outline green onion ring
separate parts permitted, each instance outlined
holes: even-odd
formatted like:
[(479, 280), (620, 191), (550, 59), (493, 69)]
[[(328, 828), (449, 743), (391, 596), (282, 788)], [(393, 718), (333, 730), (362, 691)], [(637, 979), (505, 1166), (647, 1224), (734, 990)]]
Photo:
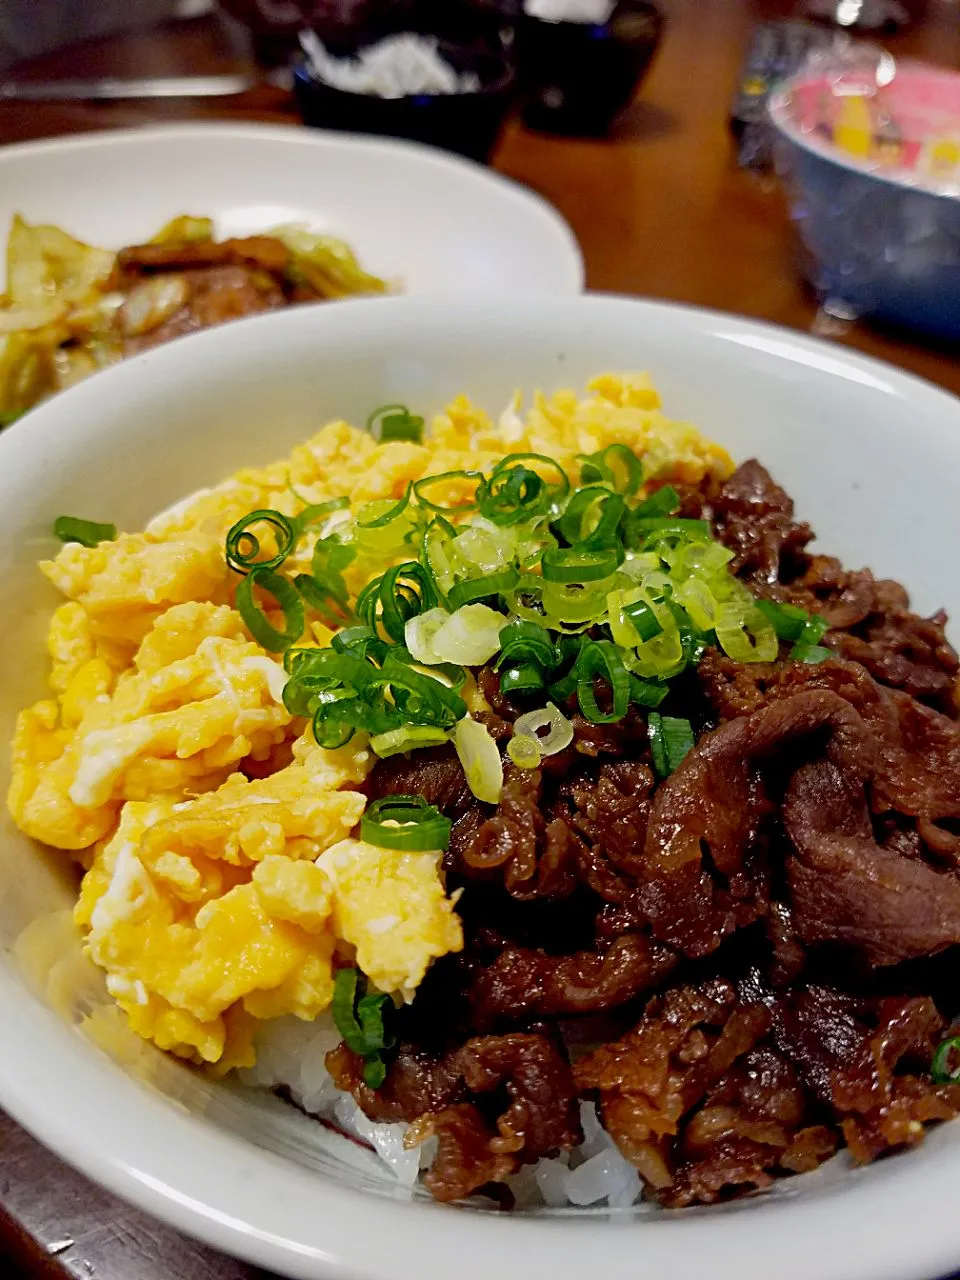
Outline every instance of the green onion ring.
[(498, 595), (512, 590), (519, 583), (520, 575), (516, 569), (510, 568), (457, 583), (448, 592), (448, 601), (450, 609), (454, 612), (463, 605), (481, 600), (493, 595)]
[(545, 550), (541, 563), (541, 570), (544, 580), (564, 584), (577, 584), (597, 581), (607, 578), (616, 571), (619, 561), (615, 550), (602, 549), (559, 548)]
[(392, 404), (379, 407), (368, 417), (366, 425), (379, 443), (399, 441), (421, 442), (424, 424), (424, 418), (412, 414), (407, 406), (402, 404)]
[[(225, 547), (227, 564), (238, 573), (246, 574), (256, 569), (272, 570), (280, 566), (297, 543), (298, 532), (294, 521), (275, 509), (260, 509), (249, 513), (236, 522), (227, 533)], [(257, 560), (261, 550), (261, 543), (255, 534), (249, 531), (250, 525), (265, 523), (273, 528), (277, 536), (278, 549), (275, 555), (267, 559)]]
[[(251, 570), (238, 586), (235, 597), (236, 607), (249, 631), (257, 643), (270, 652), (283, 652), (302, 637), (305, 624), (305, 615), (303, 603), (297, 588), (289, 581), (269, 569), (258, 567)], [(256, 586), (273, 596), (284, 615), (285, 629), (279, 632), (270, 622), (254, 598), (253, 591)]]
[[(596, 724), (612, 723), (622, 720), (627, 712), (630, 696), (630, 679), (621, 659), (618, 649), (611, 641), (588, 641), (582, 649), (576, 665), (577, 695), (581, 711), (585, 718)], [(596, 676), (604, 679), (610, 687), (612, 698), (612, 710), (607, 713), (602, 712), (597, 702), (593, 683)]]
[[(462, 470), (455, 470), (422, 478), (413, 484), (413, 491), (420, 505), (439, 514), (463, 513), (475, 510), (477, 506), (477, 493), (484, 479), (481, 472)], [(454, 479), (476, 480), (477, 486), (473, 499), (447, 507), (434, 503), (424, 495), (424, 490), (433, 484)]]
[(391, 795), (375, 801), (369, 806), (361, 819), (361, 839), (378, 847), (411, 852), (445, 850), (448, 845), (452, 823), (420, 795)]
[(404, 493), (398, 501), (380, 516), (369, 520), (363, 520), (358, 512), (356, 523), (358, 528), (365, 529), (373, 529), (386, 527), (401, 515), (409, 506), (412, 490), (412, 484), (408, 484)]
[(955, 1068), (950, 1068), (950, 1058), (953, 1053), (960, 1054), (960, 1036), (954, 1036), (944, 1040), (937, 1048), (933, 1056), (930, 1069), (930, 1074), (933, 1081), (938, 1084), (947, 1084), (960, 1082), (960, 1060)]

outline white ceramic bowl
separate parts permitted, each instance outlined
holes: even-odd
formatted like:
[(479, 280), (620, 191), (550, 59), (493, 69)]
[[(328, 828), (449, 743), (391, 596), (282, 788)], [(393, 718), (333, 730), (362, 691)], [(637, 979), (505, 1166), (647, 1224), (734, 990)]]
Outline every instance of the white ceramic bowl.
[(28, 221), (53, 223), (88, 242), (113, 249), (153, 236), (167, 220), (182, 213), (213, 217), (220, 236), (249, 235), (286, 222), (300, 222), (348, 241), (366, 268), (416, 294), (513, 293), (556, 295), (577, 294), (583, 287), (583, 263), (575, 237), (557, 211), (537, 195), (483, 167), (430, 147), (279, 125), (209, 123), (93, 133), (0, 148), (0, 237), (5, 237), (13, 213), (20, 212)]
[[(790, 490), (830, 551), (910, 583), (919, 609), (960, 608), (954, 548), (960, 543), (955, 487), (960, 468), (960, 404), (943, 392), (846, 350), (729, 316), (635, 301), (589, 298), (462, 303), (398, 298), (279, 313), (206, 332), (148, 353), (54, 399), (0, 435), (0, 580), (4, 585), (4, 662), (0, 685), (0, 739), (8, 741), (16, 708), (41, 693), (45, 661), (42, 636), (52, 599), (33, 563), (53, 548), (47, 531), (56, 513), (82, 512), (132, 529), (170, 502), (244, 464), (265, 463), (334, 415), (361, 420), (374, 404), (401, 400), (429, 412), (462, 390), (496, 411), (516, 388), (576, 386), (600, 369), (650, 369), (672, 415), (689, 417), (742, 458), (757, 454)], [(59, 1154), (122, 1195), (212, 1244), (289, 1275), (317, 1280), (475, 1280), (579, 1280), (596, 1273), (608, 1280), (771, 1280), (932, 1280), (960, 1264), (956, 1187), (960, 1171), (960, 1124), (940, 1128), (921, 1148), (852, 1174), (840, 1164), (733, 1207), (674, 1214), (594, 1211), (523, 1217), (413, 1203), (364, 1155), (273, 1099), (212, 1084), (139, 1042), (115, 1040), (106, 1051), (88, 1042), (75, 1026), (84, 1010), (104, 996), (97, 978), (76, 963), (76, 943), (46, 927), (28, 950), (33, 977), (25, 974), (15, 943), (27, 925), (72, 902), (69, 879), (4, 820), (0, 866), (0, 1103)]]

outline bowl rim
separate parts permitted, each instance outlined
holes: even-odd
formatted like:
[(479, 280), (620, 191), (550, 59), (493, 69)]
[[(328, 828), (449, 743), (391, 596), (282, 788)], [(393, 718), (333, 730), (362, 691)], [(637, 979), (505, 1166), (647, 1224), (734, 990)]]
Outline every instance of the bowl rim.
[[(0, 1103), (41, 1141), (107, 1188), (221, 1250), (303, 1280), (447, 1280), (453, 1257), (460, 1280), (487, 1280), (492, 1270), (512, 1277), (521, 1264), (532, 1280), (579, 1280), (602, 1260), (607, 1280), (636, 1280), (642, 1263), (623, 1235), (625, 1215), (587, 1213), (575, 1219), (470, 1213), (425, 1203), (406, 1203), (369, 1195), (315, 1175), (181, 1110), (122, 1072), (0, 968), (0, 1020), (6, 1031), (0, 1062)], [(828, 1189), (759, 1198), (747, 1213), (718, 1209), (644, 1218), (643, 1256), (650, 1274), (667, 1274), (671, 1280), (701, 1280), (706, 1256), (720, 1280), (765, 1280), (775, 1256), (778, 1280), (926, 1280), (951, 1269), (960, 1257), (960, 1225), (949, 1175), (952, 1157), (932, 1144), (933, 1158), (921, 1168), (904, 1156)], [(669, 326), (754, 349), (912, 401), (920, 421), (946, 414), (960, 421), (960, 400), (927, 382), (860, 353), (766, 323), (695, 307), (606, 294), (568, 299), (512, 299), (508, 305), (537, 324), (562, 311), (576, 313), (577, 324), (645, 317), (649, 327)], [(309, 312), (313, 336), (338, 331), (361, 343), (379, 315), (396, 324), (454, 315), (463, 323), (462, 302), (408, 297), (354, 300), (341, 308), (313, 307), (258, 316), (192, 335), (124, 362), (33, 410), (0, 436), (0, 459), (55, 451), (64, 410), (93, 414), (115, 386), (135, 385), (149, 361), (154, 388), (175, 375), (183, 341), (197, 353), (225, 341), (244, 351), (257, 326), (296, 327)], [(475, 322), (496, 324), (503, 299), (470, 300)], [(69, 1064), (70, 1088), (64, 1089), (65, 1063)]]
[[(960, 199), (960, 185), (951, 190), (940, 189), (929, 180), (918, 179), (912, 171), (897, 166), (886, 169), (870, 169), (862, 159), (815, 144), (812, 134), (804, 133), (796, 122), (790, 119), (788, 113), (791, 96), (796, 86), (813, 77), (811, 71), (802, 71), (780, 82), (771, 94), (767, 104), (766, 117), (781, 136), (814, 157), (849, 173), (880, 182), (901, 192), (929, 196), (938, 200), (956, 204)], [(943, 76), (960, 82), (960, 72), (929, 65), (914, 59), (897, 59), (898, 70)]]

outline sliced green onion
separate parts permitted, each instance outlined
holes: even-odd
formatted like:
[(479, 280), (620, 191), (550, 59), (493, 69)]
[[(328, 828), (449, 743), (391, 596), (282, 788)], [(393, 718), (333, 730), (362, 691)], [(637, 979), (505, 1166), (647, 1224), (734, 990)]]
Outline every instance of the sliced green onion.
[(663, 716), (654, 711), (648, 716), (648, 734), (655, 770), (661, 778), (667, 777), (678, 767), (695, 743), (695, 737), (689, 719)]
[(402, 497), (396, 501), (389, 499), (373, 501), (366, 504), (357, 512), (356, 522), (358, 528), (366, 530), (384, 528), (390, 525), (404, 513), (409, 505), (412, 491), (412, 485), (408, 485)]
[(605, 599), (611, 584), (616, 580), (613, 575), (595, 584), (562, 584), (548, 582), (544, 584), (542, 595), (545, 623), (553, 629), (567, 634), (582, 632), (602, 619)]
[(353, 562), (357, 554), (356, 548), (341, 541), (334, 533), (325, 538), (318, 539), (314, 547), (311, 566), (311, 575), (321, 588), (325, 590), (335, 599), (345, 606), (349, 598), (349, 592), (343, 577), (343, 571)]
[(433, 644), (434, 638), (451, 616), (446, 609), (435, 607), (411, 618), (406, 622), (404, 630), (404, 640), (407, 648), (416, 661), (427, 666), (438, 664), (443, 660), (436, 651)]
[[(772, 625), (779, 639), (789, 641), (798, 641), (811, 617), (807, 611), (797, 606), (758, 599), (755, 604)], [(816, 643), (822, 634), (822, 632), (810, 643)]]
[(386, 1078), (387, 1069), (381, 1055), (377, 1054), (369, 1057), (364, 1061), (363, 1072), (363, 1079), (366, 1086), (373, 1090), (379, 1089), (383, 1084)]
[[(237, 572), (245, 574), (256, 568), (268, 570), (275, 569), (287, 558), (297, 541), (297, 530), (293, 521), (278, 511), (271, 509), (260, 509), (247, 514), (233, 525), (226, 535), (226, 559), (229, 566)], [(250, 530), (250, 526), (262, 523), (270, 526), (274, 532), (278, 550), (273, 556), (260, 560), (261, 540)]]
[(319, 707), (315, 714), (312, 727), (315, 740), (318, 746), (328, 750), (336, 750), (346, 745), (354, 735), (355, 727), (343, 720), (334, 720), (321, 714), (323, 708)]
[(498, 470), (480, 487), (478, 504), (481, 515), (496, 525), (505, 527), (534, 519), (548, 513), (552, 507), (551, 492), (547, 484), (538, 473), (521, 465), (516, 465), (505, 470)]
[(385, 405), (373, 412), (367, 420), (367, 428), (380, 443), (395, 441), (409, 441), (421, 443), (425, 419), (411, 414), (407, 406), (401, 404)]
[(466, 717), (458, 722), (455, 729), (453, 741), (469, 787), (475, 797), (484, 803), (499, 804), (503, 785), (503, 766), (498, 747), (484, 724)]
[(431, 746), (442, 745), (448, 741), (448, 731), (434, 726), (407, 725), (370, 738), (370, 747), (379, 758), (387, 758), (397, 754)]
[(500, 632), (500, 643), (501, 653), (496, 665), (498, 669), (508, 664), (531, 663), (548, 670), (560, 664), (560, 655), (555, 644), (545, 629), (537, 623), (517, 619), (507, 624)]
[(416, 560), (393, 566), (383, 574), (369, 582), (357, 598), (356, 614), (375, 633), (379, 623), (390, 639), (399, 644), (404, 642), (406, 622), (412, 617), (437, 606), (438, 600), (432, 579), (426, 569)]
[(452, 823), (421, 796), (403, 795), (391, 795), (375, 801), (368, 807), (361, 819), (361, 839), (378, 847), (408, 852), (443, 851), (448, 845)]
[(331, 647), (339, 653), (349, 653), (361, 659), (368, 658), (378, 663), (382, 663), (389, 645), (369, 628), (364, 626), (352, 626), (343, 629), (331, 638)]
[[(571, 723), (553, 703), (548, 703), (544, 709), (531, 711), (519, 717), (514, 724), (514, 735), (534, 737), (542, 757), (549, 757), (566, 749), (574, 741), (574, 732)], [(549, 729), (548, 733), (542, 737), (540, 733), (541, 729)]]
[(500, 672), (500, 690), (502, 694), (507, 695), (514, 693), (530, 693), (543, 689), (545, 685), (544, 675), (542, 668), (534, 663), (522, 663), (504, 667)]
[(545, 580), (563, 584), (575, 584), (598, 581), (609, 577), (618, 568), (618, 557), (615, 551), (602, 549), (559, 548), (546, 551), (541, 562), (541, 571)]
[(308, 527), (326, 518), (338, 511), (348, 508), (351, 500), (346, 495), (320, 503), (307, 505), (291, 521), (298, 539)]
[[(467, 713), (466, 704), (456, 691), (428, 675), (420, 674), (389, 651), (379, 672), (372, 671), (367, 684), (367, 691), (371, 693), (378, 688), (389, 692), (402, 721), (450, 728)], [(383, 730), (400, 726), (386, 725)]]
[(647, 641), (662, 633), (663, 627), (649, 604), (642, 600), (637, 600), (622, 605), (622, 611), (624, 616), (629, 622), (639, 637), (641, 642)]
[(94, 547), (103, 541), (114, 541), (117, 536), (117, 527), (109, 523), (100, 523), (66, 515), (61, 515), (53, 523), (53, 534), (63, 543), (75, 542), (89, 548)]
[[(576, 664), (577, 686), (577, 697), (582, 714), (593, 723), (613, 723), (624, 718), (629, 704), (630, 688), (629, 675), (624, 666), (616, 646), (609, 641), (591, 641), (584, 645)], [(602, 712), (597, 702), (594, 687), (594, 679), (600, 677), (610, 686), (612, 706), (610, 712)]]
[(451, 587), (448, 593), (448, 602), (451, 609), (455, 610), (466, 604), (509, 592), (518, 584), (520, 576), (516, 569), (512, 568), (458, 583)]
[[(953, 1036), (943, 1041), (937, 1048), (932, 1059), (930, 1073), (932, 1080), (938, 1084), (950, 1084), (960, 1082), (960, 1056), (953, 1059), (953, 1055), (960, 1055), (960, 1040), (960, 1036)], [(951, 1066), (952, 1059), (957, 1062), (955, 1066)]]
[(630, 678), (630, 701), (639, 706), (652, 709), (658, 707), (669, 693), (668, 685), (642, 680), (631, 673)]
[(423, 536), (420, 554), (420, 561), (432, 576), (438, 595), (444, 599), (457, 578), (451, 560), (451, 545), (457, 534), (456, 528), (442, 516), (436, 516), (429, 524)]
[[(475, 510), (477, 506), (477, 494), (484, 478), (480, 472), (464, 470), (456, 470), (425, 477), (413, 484), (413, 490), (420, 505), (428, 509), (442, 514), (463, 513)], [(447, 506), (440, 505), (429, 499), (426, 494), (430, 487), (443, 482), (448, 482), (456, 479), (463, 479), (477, 482), (477, 488), (472, 499)]]
[(458, 664), (447, 662), (436, 662), (422, 665), (403, 645), (388, 646), (381, 660), (381, 666), (388, 653), (392, 663), (402, 662), (416, 669), (427, 668), (422, 672), (442, 685), (458, 693), (465, 684), (467, 676), (466, 668)]
[(797, 638), (791, 657), (797, 660), (806, 660), (799, 658), (798, 651), (804, 651), (819, 646), (820, 641), (829, 629), (829, 623), (819, 615), (809, 617)]
[(579, 490), (569, 501), (562, 517), (556, 522), (555, 527), (562, 537), (572, 545), (602, 546), (611, 542), (615, 537), (626, 507), (623, 497), (604, 487), (594, 486)]
[[(268, 569), (258, 567), (252, 569), (237, 587), (235, 598), (237, 609), (255, 641), (270, 652), (283, 652), (302, 637), (305, 624), (305, 614), (302, 599), (296, 587), (286, 579)], [(285, 627), (281, 632), (272, 625), (254, 598), (254, 587), (258, 587), (273, 596), (284, 616)]]
[(718, 643), (725, 653), (735, 661), (745, 663), (774, 662), (778, 656), (779, 644), (775, 630), (764, 614), (757, 609), (751, 597), (743, 601), (736, 600), (718, 606), (714, 626)]
[(300, 574), (294, 577), (293, 583), (310, 608), (319, 614), (324, 624), (333, 630), (344, 626), (352, 620), (352, 614), (340, 601), (310, 575)]
[(542, 754), (536, 737), (529, 734), (519, 734), (515, 731), (513, 737), (508, 741), (506, 749), (509, 758), (513, 764), (520, 768), (530, 770), (538, 768), (542, 760)]
[(555, 478), (552, 482), (540, 477), (547, 487), (550, 507), (558, 510), (558, 505), (570, 491), (570, 480), (563, 468), (552, 458), (545, 454), (532, 453), (512, 453), (507, 455), (498, 462), (491, 473), (490, 484), (504, 471), (512, 470), (520, 464), (537, 463), (554, 473)]
[(816, 665), (835, 656), (832, 650), (824, 646), (814, 645), (802, 645), (798, 643), (792, 650), (790, 656), (792, 660), (811, 665)]
[(638, 531), (648, 536), (652, 534), (668, 535), (674, 534), (707, 538), (710, 534), (710, 526), (708, 521), (696, 519), (683, 519), (672, 516), (665, 517), (641, 517), (634, 520), (633, 525)]
[(440, 625), (432, 637), (431, 646), (439, 661), (465, 666), (482, 666), (500, 650), (500, 633), (505, 625), (504, 615), (480, 603), (462, 605)]
[(395, 1038), (386, 1027), (385, 1016), (393, 1011), (393, 1003), (389, 996), (382, 994), (366, 994), (366, 979), (357, 969), (339, 969), (335, 977), (332, 1004), (332, 1013), (335, 1024), (347, 1047), (353, 1052), (364, 1059), (364, 1080), (368, 1087), (375, 1089), (381, 1087), (386, 1075), (386, 1067), (381, 1054), (395, 1044)]
[(642, 462), (630, 448), (623, 444), (613, 444), (591, 455), (580, 455), (578, 459), (581, 463), (581, 477), (584, 483), (602, 481), (628, 497), (633, 496), (639, 489), (643, 480), (643, 469)]
[(671, 515), (681, 508), (680, 497), (676, 489), (669, 485), (664, 485), (653, 494), (638, 505), (632, 513), (637, 519), (661, 517)]

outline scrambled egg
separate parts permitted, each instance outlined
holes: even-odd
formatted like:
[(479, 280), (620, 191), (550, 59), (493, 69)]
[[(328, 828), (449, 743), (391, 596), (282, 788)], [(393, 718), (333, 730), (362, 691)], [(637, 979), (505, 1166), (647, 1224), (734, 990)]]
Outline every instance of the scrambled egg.
[[(374, 762), (361, 734), (340, 751), (324, 751), (282, 705), (283, 667), (252, 640), (232, 602), (238, 579), (223, 560), (227, 529), (253, 509), (273, 508), (293, 517), (304, 506), (349, 494), (353, 504), (401, 497), (410, 481), (447, 471), (490, 469), (508, 452), (545, 453), (577, 475), (577, 456), (625, 442), (667, 478), (695, 483), (708, 473), (729, 474), (729, 456), (687, 424), (668, 421), (646, 376), (596, 378), (584, 400), (569, 391), (536, 398), (524, 420), (518, 399), (494, 422), (463, 398), (435, 420), (424, 444), (376, 441), (342, 421), (328, 425), (286, 459), (191, 496), (134, 532), (92, 548), (70, 543), (40, 568), (67, 598), (49, 623), (50, 695), (19, 715), (8, 808), (27, 835), (74, 854), (85, 872), (75, 914), (89, 957), (107, 973), (108, 988), (136, 1032), (167, 1050), (220, 1071), (252, 1064), (257, 1022), (293, 1014), (309, 1021), (330, 1006), (337, 963), (356, 963), (378, 989), (409, 1001), (433, 959), (462, 947), (462, 929), (435, 853), (398, 853), (351, 838), (366, 802), (358, 789)], [(346, 581), (357, 592), (373, 569), (355, 562)], [(327, 644), (330, 633), (316, 624), (315, 640)]]

